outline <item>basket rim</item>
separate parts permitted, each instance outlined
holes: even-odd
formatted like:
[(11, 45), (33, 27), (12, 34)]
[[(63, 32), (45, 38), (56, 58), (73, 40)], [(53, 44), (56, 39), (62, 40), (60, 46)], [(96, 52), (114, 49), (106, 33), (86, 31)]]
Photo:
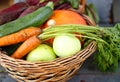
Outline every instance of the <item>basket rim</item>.
[[(31, 82), (27, 77), (30, 78), (34, 78), (30, 76), (32, 75), (31, 74), (38, 73), (37, 75), (41, 74), (41, 72), (46, 72), (44, 73), (43, 74), (43, 78), (45, 74), (46, 79), (47, 77), (49, 78), (49, 77), (53, 79), (54, 78), (55, 80), (55, 77), (51, 76), (52, 75), (61, 75), (61, 72), (66, 73), (63, 75), (68, 75), (65, 78), (63, 76), (60, 76), (60, 78), (64, 78), (63, 80), (65, 81), (66, 80), (70, 79), (79, 69), (87, 58), (93, 54), (96, 50), (97, 46), (96, 47), (96, 42), (94, 41), (92, 41), (89, 45), (76, 54), (72, 56), (64, 58), (59, 58), (49, 62), (36, 62), (38, 63), (33, 62), (29, 62), (24, 60), (12, 58), (13, 57), (8, 56), (4, 53), (1, 50), (0, 53), (0, 63), (1, 61), (0, 65), (3, 66), (8, 73), (8, 75), (12, 77), (13, 78), (18, 81), (22, 81), (24, 80), (26, 82), (29, 80)], [(52, 79), (48, 79), (50, 80), (44, 82), (48, 82)], [(24, 76), (25, 73), (25, 78)], [(37, 81), (32, 81), (35, 82)], [(36, 75), (35, 77), (37, 77)]]
[(90, 47), (91, 44), (94, 45), (95, 48), (92, 49), (94, 49), (93, 52), (96, 50), (97, 46), (96, 47), (96, 42), (94, 41), (92, 41), (88, 46), (81, 50), (77, 53), (72, 56), (61, 58), (59, 57), (51, 61), (47, 61), (37, 62), (31, 62), (21, 59), (19, 59), (13, 58), (7, 55), (6, 52), (2, 51), (0, 51), (0, 56), (1, 62), (0, 60), (1, 64), (0, 62), (1, 66), (3, 63), (2, 64), (2, 59), (7, 58), (8, 58), (12, 61), (25, 62), (23, 63), (33, 64), (37, 64), (42, 63), (42, 64), (54, 62), (60, 60), (58, 61), (62, 61), (70, 58), (74, 58), (78, 55), (82, 53), (83, 51), (89, 47)]

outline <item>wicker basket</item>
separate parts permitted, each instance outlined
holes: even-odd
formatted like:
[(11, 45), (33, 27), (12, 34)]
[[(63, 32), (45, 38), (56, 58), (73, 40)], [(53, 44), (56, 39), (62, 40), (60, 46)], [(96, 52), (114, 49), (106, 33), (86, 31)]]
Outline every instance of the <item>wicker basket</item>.
[(33, 63), (28, 62), (23, 60), (17, 59), (12, 58), (8, 56), (1, 52), (0, 53), (0, 62), (2, 66), (6, 69), (10, 76), (11, 76), (17, 80), (19, 82), (23, 82), (21, 81), (28, 82), (65, 82), (72, 77), (75, 73), (81, 66), (86, 59), (96, 50), (96, 46), (94, 41), (90, 43), (86, 48), (82, 50), (78, 53), (71, 57), (65, 58), (59, 58), (53, 61), (49, 62)]
[[(12, 77), (19, 82), (65, 82), (71, 78), (76, 72), (77, 71), (78, 71), (86, 59), (95, 52), (96, 48), (96, 42), (94, 41), (92, 41), (88, 46), (73, 56), (65, 58), (58, 58), (55, 60), (50, 62), (46, 62), (34, 63), (28, 62), (24, 60), (11, 58), (11, 57), (6, 55), (4, 52), (0, 51), (0, 65), (4, 67), (10, 76)], [(90, 20), (87, 16), (83, 15), (83, 16), (90, 25), (95, 25), (95, 23)]]

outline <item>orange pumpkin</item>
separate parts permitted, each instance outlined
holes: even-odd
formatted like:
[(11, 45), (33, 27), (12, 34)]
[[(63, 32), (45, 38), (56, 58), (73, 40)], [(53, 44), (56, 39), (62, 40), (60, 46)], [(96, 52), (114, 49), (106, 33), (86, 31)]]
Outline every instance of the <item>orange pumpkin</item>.
[[(76, 12), (69, 10), (54, 10), (53, 14), (52, 15), (49, 20), (46, 21), (44, 25), (39, 28), (42, 28), (43, 29), (47, 27), (52, 25), (56, 25), (69, 24), (76, 24), (87, 25), (86, 21), (83, 19), (83, 17)], [(53, 42), (53, 38), (49, 40), (46, 40), (51, 43)]]
[(50, 18), (42, 27), (43, 28), (47, 27), (51, 25), (55, 25), (68, 24), (78, 24), (87, 25), (86, 21), (83, 19), (83, 17), (76, 12), (68, 10), (54, 10), (53, 14)]

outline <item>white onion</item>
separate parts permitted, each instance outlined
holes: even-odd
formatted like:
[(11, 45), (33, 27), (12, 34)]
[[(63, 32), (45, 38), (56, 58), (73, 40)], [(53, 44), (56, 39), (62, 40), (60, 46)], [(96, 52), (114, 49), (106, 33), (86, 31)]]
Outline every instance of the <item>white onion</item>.
[(56, 36), (53, 42), (53, 49), (57, 56), (62, 57), (66, 57), (71, 56), (75, 54), (81, 50), (81, 44), (79, 39), (74, 36), (70, 35), (58, 35), (60, 36)]

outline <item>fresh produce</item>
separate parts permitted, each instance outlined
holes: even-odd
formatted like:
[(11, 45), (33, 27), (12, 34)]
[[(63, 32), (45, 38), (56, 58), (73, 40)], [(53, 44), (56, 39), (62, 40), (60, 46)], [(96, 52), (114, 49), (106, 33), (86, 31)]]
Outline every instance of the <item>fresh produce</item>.
[(116, 71), (118, 68), (118, 63), (120, 60), (120, 24), (116, 24), (115, 26), (110, 28), (109, 27), (103, 28), (101, 28), (102, 31), (100, 32), (103, 40), (106, 41), (106, 44), (101, 42), (98, 43), (98, 52), (94, 57), (95, 64), (97, 65), (100, 70), (105, 72), (108, 71)]
[[(69, 34), (76, 32), (81, 34), (83, 35), (75, 34), (73, 35), (78, 36), (86, 38), (87, 38), (89, 43), (89, 40), (95, 40), (98, 48), (98, 53), (94, 55), (94, 61), (97, 65), (100, 70), (105, 72), (108, 71), (116, 71), (116, 70), (118, 67), (118, 63), (120, 59), (120, 50), (119, 52), (120, 48), (120, 24), (118, 24), (114, 27), (113, 28), (111, 27), (112, 28), (106, 27), (107, 28), (102, 27), (92, 26), (76, 25), (75, 24), (73, 25), (69, 24), (67, 25), (51, 26), (51, 28), (48, 28), (44, 29), (43, 33), (39, 35), (40, 39), (46, 40), (51, 37), (52, 38), (57, 35), (60, 35), (62, 33), (71, 33)], [(85, 45), (87, 42), (86, 40)]]
[(32, 36), (37, 35), (39, 35), (41, 33), (41, 29), (36, 27), (30, 27), (23, 29), (17, 32), (6, 36), (0, 37), (0, 46), (6, 46), (19, 43), (22, 42), (23, 42)]
[(57, 56), (62, 57), (66, 57), (71, 56), (75, 54), (81, 50), (81, 45), (79, 39), (74, 36), (65, 34), (61, 35), (63, 34), (56, 36), (53, 42), (53, 49)]
[(50, 1), (54, 3), (54, 9), (55, 7), (55, 10), (58, 5), (60, 1), (61, 0), (40, 0), (38, 4), (36, 4), (40, 7), (44, 6), (45, 5), (49, 2), (50, 2)]
[(46, 61), (50, 61), (55, 59), (56, 57), (56, 56), (52, 48), (52, 47), (49, 46), (45, 44), (40, 44), (38, 47), (33, 50), (27, 55), (27, 59), (26, 60), (31, 62), (35, 62)]
[[(0, 25), (4, 24), (13, 20), (17, 19), (22, 12), (29, 7), (28, 6), (25, 2), (20, 2), (15, 4), (14, 4), (9, 7), (4, 9), (0, 11)], [(0, 28), (1, 28), (1, 27), (0, 26)]]
[(40, 45), (41, 41), (37, 36), (33, 36), (31, 37), (21, 44), (17, 49), (11, 56), (11, 57), (16, 58), (22, 58), (23, 57), (35, 48), (39, 45)]
[[(86, 38), (86, 40), (89, 40), (84, 43), (86, 44), (90, 42), (88, 41), (91, 40), (95, 40), (98, 48), (98, 53), (94, 55), (94, 61), (98, 66), (101, 71), (116, 71), (116, 70), (118, 67), (118, 63), (120, 59), (120, 51), (119, 53), (120, 47), (120, 24), (118, 24), (114, 27), (113, 28), (105, 27), (107, 28), (102, 27), (101, 29), (101, 27), (93, 26), (82, 25), (74, 24), (67, 24), (65, 25), (53, 25), (47, 28), (43, 29), (42, 33), (38, 36), (33, 37), (36, 38), (31, 41), (30, 38), (24, 42), (21, 46), (23, 45), (23, 47), (17, 48), (21, 50), (18, 51), (17, 49), (16, 53), (18, 55), (12, 55), (12, 57), (17, 58), (21, 58), (31, 51), (39, 45), (40, 45), (40, 43), (45, 41), (51, 38), (53, 38), (64, 33), (68, 33), (70, 35), (78, 36)], [(36, 47), (31, 46), (34, 45), (35, 42), (35, 46)], [(34, 42), (32, 42), (33, 40)], [(38, 41), (35, 41), (36, 40)]]
[(26, 1), (30, 6), (33, 5), (37, 5), (38, 4), (40, 0), (26, 0)]
[[(29, 14), (25, 16), (10, 22), (0, 26), (0, 37), (13, 33), (20, 30), (24, 28), (26, 28), (30, 26), (37, 26), (42, 24), (51, 16), (53, 11), (51, 7), (49, 6), (46, 6), (42, 7), (37, 10), (36, 11)], [(53, 4), (50, 5), (53, 7)]]
[(55, 10), (56, 9), (67, 9), (72, 8), (77, 9), (79, 6), (80, 0), (26, 0), (26, 1), (30, 6), (37, 5), (40, 7), (45, 6), (49, 1), (50, 3), (50, 1), (54, 3)]
[(52, 15), (49, 19), (50, 20), (46, 20), (48, 21), (44, 24), (46, 25), (44, 25), (40, 28), (44, 28), (52, 25), (56, 25), (69, 24), (80, 24), (87, 25), (86, 21), (84, 20), (82, 16), (81, 16), (77, 13), (73, 11), (67, 10), (54, 10), (53, 14)]
[[(118, 63), (120, 59), (120, 24), (118, 24), (112, 28), (106, 27), (107, 28), (101, 27), (103, 28), (96, 26), (89, 26), (87, 25), (85, 20), (84, 19), (80, 19), (83, 21), (81, 21), (83, 25), (82, 25), (78, 23), (74, 23), (70, 21), (71, 17), (73, 17), (76, 19), (80, 17), (76, 16), (75, 18), (72, 14), (72, 16), (66, 15), (62, 17), (63, 18), (59, 20), (58, 18), (60, 13), (57, 14), (57, 24), (55, 19), (54, 21), (52, 17), (52, 21), (52, 23), (46, 23), (51, 19), (50, 17), (54, 16), (52, 14), (53, 10), (51, 7), (47, 6), (43, 7), (42, 7), (31, 13), (25, 16), (11, 22), (4, 24), (0, 26), (0, 37), (2, 37), (16, 32), (25, 28), (27, 28), (30, 26), (41, 26), (44, 22), (45, 24), (44, 29), (42, 29), (42, 33), (38, 35), (33, 36), (23, 42), (18, 48), (11, 56), (11, 57), (16, 58), (22, 58), (28, 54), (30, 52), (40, 45), (42, 45), (41, 43), (46, 41), (52, 38), (55, 38), (64, 34), (71, 36), (73, 36), (85, 38), (85, 45), (94, 40), (95, 42), (96, 40), (97, 49), (98, 49), (95, 55), (94, 53), (94, 61), (97, 65), (100, 70), (105, 72), (108, 71), (116, 71), (116, 70), (118, 67)], [(73, 44), (71, 42), (69, 46)], [(66, 18), (64, 18), (68, 16), (70, 17)], [(66, 23), (66, 21), (68, 22), (69, 20), (69, 23)], [(65, 54), (64, 53), (60, 54), (61, 55)], [(63, 39), (59, 40), (62, 41), (63, 41)], [(69, 42), (71, 41), (67, 41), (67, 43)], [(63, 45), (62, 48), (64, 48)], [(54, 49), (56, 49), (55, 46)], [(59, 0), (61, 1), (63, 0)], [(64, 0), (63, 2), (65, 2)], [(57, 11), (56, 9), (55, 11)], [(70, 12), (72, 12), (71, 10)], [(67, 39), (66, 37), (65, 39)], [(40, 13), (42, 14), (39, 14)], [(64, 23), (61, 23), (62, 22)], [(47, 27), (49, 28), (46, 28)], [(79, 43), (80, 45), (80, 42)]]
[[(42, 26), (39, 28), (43, 29), (47, 27), (52, 25), (56, 25), (69, 24), (78, 24), (87, 25), (86, 21), (84, 20), (86, 19), (82, 19), (84, 18), (77, 13), (73, 11), (67, 10), (54, 10), (52, 16), (48, 19), (50, 20), (45, 21), (47, 22)], [(51, 44), (53, 44), (53, 39), (55, 38), (52, 38), (46, 41), (47, 42)], [(83, 41), (80, 42), (83, 43)]]
[(19, 18), (27, 15), (28, 14), (32, 13), (33, 12), (39, 8), (38, 6), (29, 6), (27, 9), (20, 14)]
[(73, 8), (76, 8), (76, 10), (79, 6), (80, 0), (59, 0), (62, 2), (60, 3), (65, 3), (66, 2), (71, 4)]

